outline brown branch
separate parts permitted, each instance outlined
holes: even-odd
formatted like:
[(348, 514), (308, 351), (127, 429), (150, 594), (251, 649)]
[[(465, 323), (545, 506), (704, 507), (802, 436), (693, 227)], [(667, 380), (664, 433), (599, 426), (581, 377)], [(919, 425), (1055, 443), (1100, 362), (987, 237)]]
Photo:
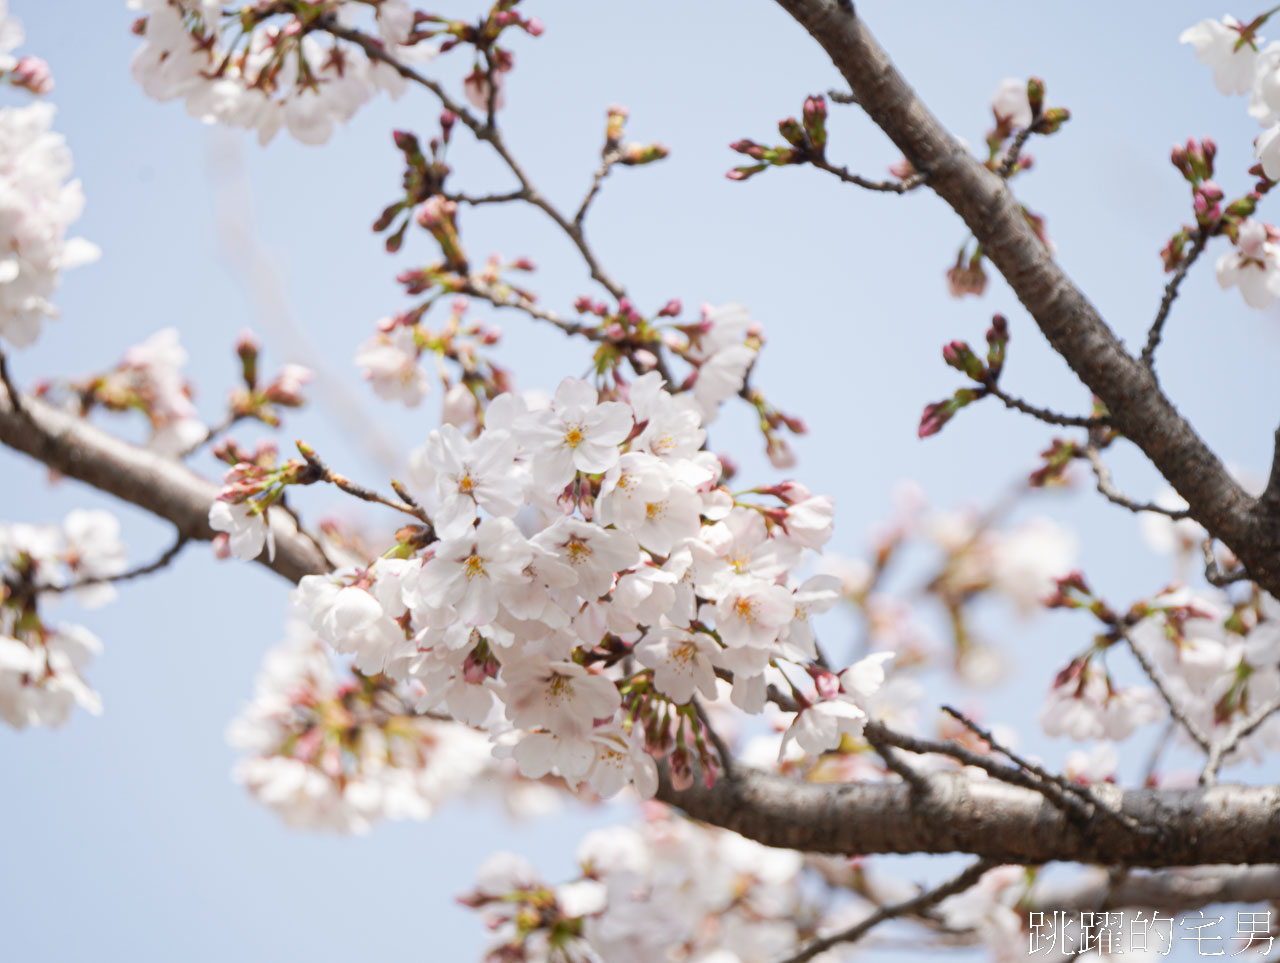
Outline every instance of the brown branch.
[(297, 447), (310, 468), (315, 474), (311, 477), (334, 485), (342, 491), (364, 501), (385, 506), (409, 515), (428, 525), (431, 524), (429, 516), (416, 502), (397, 501), (350, 480), (345, 476), (331, 470), (310, 447), (299, 442)]
[(115, 575), (83, 578), (64, 585), (46, 587), (42, 586), (38, 588), (38, 593), (67, 593), (83, 587), (105, 584), (114, 584), (133, 580), (158, 571), (168, 566), (181, 552), (191, 539), (180, 531), (172, 545), (153, 561)]
[(1116, 630), (1138, 662), (1144, 673), (1152, 683), (1168, 708), (1171, 714), (1202, 750), (1209, 752), (1211, 748), (1211, 743), (1208, 737), (1200, 728), (1185, 712), (1166, 687), (1162, 676), (1137, 644), (1130, 631), (1121, 624), (1117, 622)]
[[(1073, 796), (1081, 800), (1089, 807), (1100, 812), (1135, 832), (1158, 832), (1158, 828), (1141, 826), (1124, 814), (1113, 809), (1095, 795), (1088, 786), (1082, 786), (1071, 782), (1064, 777), (1050, 773), (1038, 765), (1022, 757), (996, 740), (993, 734), (950, 706), (942, 706), (942, 711), (958, 721), (973, 733), (986, 742), (994, 750), (1004, 755), (1020, 768), (1038, 778), (1046, 786), (1054, 787), (1056, 791), (1064, 796)], [(1046, 795), (1051, 795), (1042, 788)]]
[[(218, 486), (178, 462), (120, 440), (75, 415), (68, 414), (32, 396), (21, 396), (21, 413), (7, 397), (0, 399), (0, 443), (34, 458), (63, 475), (75, 478), (171, 522), (180, 534), (189, 539), (210, 540), (217, 534), (208, 524), (209, 507), (218, 495)], [(328, 566), (315, 547), (282, 512), (277, 512), (273, 522), (277, 547), (274, 561), (263, 554), (257, 561), (296, 583), (303, 575), (328, 571)]]
[(921, 912), (939, 903), (948, 897), (968, 889), (976, 883), (983, 874), (995, 865), (987, 860), (980, 859), (950, 880), (932, 889), (925, 890), (910, 899), (898, 903), (880, 907), (863, 920), (841, 931), (813, 941), (798, 953), (786, 958), (782, 963), (805, 963), (821, 953), (840, 944), (854, 942), (880, 923), (893, 918)]
[(23, 417), (28, 417), (23, 401), (23, 395), (14, 382), (8, 367), (7, 354), (0, 349), (0, 384), (4, 387), (9, 402), (16, 414)]
[(1114, 485), (1109, 467), (1105, 463), (1097, 446), (1091, 443), (1084, 448), (1084, 453), (1094, 473), (1098, 492), (1111, 502), (1136, 513), (1147, 512), (1163, 515), (1175, 521), (1191, 517), (1191, 511), (1170, 509), (1151, 503), (1142, 503), (1128, 497)]
[(1161, 391), (1152, 372), (1127, 352), (1088, 300), (1057, 265), (1026, 222), (1018, 202), (1002, 180), (975, 158), (941, 125), (898, 72), (851, 5), (835, 0), (777, 0), (821, 45), (844, 78), (857, 102), (918, 170), (929, 171), (928, 186), (960, 215), (988, 258), (1002, 274), (1056, 351), (1105, 405), (1117, 430), (1138, 445), (1161, 473), (1189, 503), (1191, 516), (1233, 550), (1261, 585), (1280, 595), (1280, 553), (1275, 549), (1280, 492), (1263, 505), (1246, 493)]
[(1107, 784), (1094, 789), (1108, 805), (1144, 825), (1160, 824), (1164, 833), (1138, 834), (1099, 814), (1084, 819), (1063, 813), (1039, 792), (961, 773), (928, 773), (929, 791), (921, 794), (904, 782), (816, 785), (737, 766), (733, 777), (721, 778), (711, 789), (698, 782), (684, 790), (675, 790), (667, 779), (659, 783), (658, 798), (701, 821), (731, 830), (769, 846), (838, 855), (966, 852), (1004, 863), (1029, 864), (1056, 861), (1152, 867), (1226, 862), (1255, 864), (1280, 862), (1280, 786), (1219, 786), (1194, 789), (1121, 789)]
[(1222, 739), (1214, 742), (1208, 753), (1208, 757), (1199, 779), (1200, 785), (1213, 785), (1226, 756), (1230, 754), (1242, 739), (1247, 737), (1255, 731), (1271, 716), (1280, 710), (1280, 697), (1276, 697), (1261, 706), (1249, 715), (1237, 720), (1225, 734)]
[(1209, 236), (1204, 230), (1197, 230), (1191, 250), (1174, 272), (1173, 276), (1167, 284), (1156, 316), (1150, 328), (1146, 344), (1141, 354), (1141, 362), (1149, 369), (1154, 371), (1155, 352), (1160, 343), (1165, 322), (1178, 295), (1179, 289), (1189, 270), (1205, 248)]
[(837, 176), (841, 181), (853, 184), (869, 191), (903, 194), (910, 192), (926, 182), (927, 173), (917, 172), (901, 180), (892, 180), (874, 181), (850, 172), (845, 166), (838, 167), (821, 158), (812, 158), (808, 160), (813, 166)]
[(1059, 414), (1048, 409), (1033, 406), (1021, 399), (1009, 395), (992, 382), (985, 385), (989, 394), (1000, 400), (1006, 407), (1030, 415), (1040, 421), (1057, 426), (1068, 427), (1098, 428), (1107, 425), (1107, 419), (1093, 416), (1073, 416)]
[(1214, 903), (1253, 903), (1280, 900), (1280, 866), (1211, 866), (1130, 873), (1120, 880), (1100, 879), (1037, 883), (1025, 905), (1026, 909), (1042, 911), (1061, 909), (1072, 914), (1082, 911), (1101, 911), (1129, 908), (1157, 909), (1170, 914), (1194, 910)]
[(1219, 588), (1241, 581), (1248, 581), (1251, 577), (1246, 569), (1238, 569), (1229, 573), (1222, 571), (1213, 550), (1212, 539), (1205, 539), (1201, 544), (1204, 561), (1204, 576), (1209, 583)]
[(544, 212), (566, 235), (578, 250), (588, 268), (590, 275), (616, 299), (624, 298), (626, 289), (607, 274), (587, 242), (581, 226), (570, 221), (537, 190), (506, 144), (496, 125), (479, 119), (449, 95), (440, 84), (399, 61), (388, 53), (377, 41), (358, 30), (342, 26), (334, 20), (324, 22), (322, 29), (334, 36), (359, 46), (370, 59), (385, 63), (406, 79), (427, 89), (472, 132), (475, 137), (491, 146), (519, 183), (521, 198)]
[(1019, 131), (1012, 141), (995, 173), (1003, 180), (1007, 180), (1013, 174), (1023, 148), (1033, 133), (1033, 126), (1028, 126)]

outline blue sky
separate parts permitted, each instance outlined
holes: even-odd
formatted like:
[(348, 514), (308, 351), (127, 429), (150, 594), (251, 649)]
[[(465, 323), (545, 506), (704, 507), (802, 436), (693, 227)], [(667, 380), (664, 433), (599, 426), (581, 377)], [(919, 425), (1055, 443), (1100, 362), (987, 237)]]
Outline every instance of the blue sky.
[[(857, 554), (867, 527), (888, 510), (893, 481), (916, 477), (937, 504), (985, 503), (1031, 467), (1052, 433), (991, 405), (965, 411), (939, 436), (921, 443), (914, 434), (921, 407), (959, 386), (938, 351), (951, 338), (980, 340), (994, 310), (1008, 314), (1013, 334), (1005, 388), (1057, 409), (1082, 410), (1089, 398), (997, 278), (983, 300), (950, 300), (941, 275), (965, 235), (959, 220), (927, 191), (904, 197), (866, 194), (809, 169), (776, 170), (739, 185), (722, 176), (738, 159), (725, 145), (741, 136), (771, 142), (777, 121), (840, 80), (812, 40), (767, 0), (619, 3), (526, 0), (548, 29), (540, 39), (519, 38), (504, 120), (510, 143), (548, 196), (572, 208), (596, 167), (607, 105), (628, 106), (631, 137), (670, 145), (667, 162), (613, 175), (587, 224), (593, 245), (640, 306), (742, 300), (769, 337), (756, 380), (778, 404), (809, 422), (794, 475), (838, 500), (837, 550)], [(451, 903), (489, 851), (506, 847), (527, 854), (553, 878), (568, 872), (581, 833), (625, 813), (576, 811), (533, 827), (509, 825), (495, 807), (453, 806), (429, 824), (385, 825), (359, 840), (289, 832), (231, 782), (224, 726), (248, 697), (262, 652), (280, 636), (288, 586), (254, 566), (216, 562), (197, 545), (167, 575), (126, 587), (116, 605), (82, 617), (106, 643), (90, 677), (107, 706), (101, 719), (78, 713), (62, 731), (0, 732), (6, 774), (0, 813), (9, 829), (0, 863), (0, 916), (13, 960), (145, 960), (469, 958), (483, 939), (478, 921)], [(374, 320), (403, 306), (393, 275), (428, 253), (420, 241), (392, 258), (367, 226), (399, 188), (391, 128), (430, 131), (439, 108), (420, 95), (374, 100), (320, 150), (279, 138), (269, 147), (192, 121), (179, 105), (148, 102), (129, 78), (131, 13), (115, 2), (10, 0), (34, 51), (53, 65), (58, 129), (68, 137), (89, 202), (76, 230), (104, 248), (100, 262), (67, 274), (57, 300), (64, 317), (11, 362), (19, 380), (100, 369), (159, 327), (180, 328), (202, 412), (213, 420), (235, 375), (232, 339), (250, 325), (266, 342), (266, 365), (317, 358), (347, 387), (343, 401), (289, 416), (281, 443), (303, 436), (334, 466), (371, 482), (384, 475), (348, 412), (403, 452), (420, 443), (438, 418), (438, 394), (414, 412), (377, 403), (350, 361)], [(1187, 2), (1097, 5), (1056, 3), (910, 4), (869, 0), (858, 8), (912, 84), (954, 133), (980, 145), (992, 92), (1003, 77), (1038, 74), (1074, 118), (1057, 136), (1032, 142), (1037, 168), (1016, 186), (1026, 203), (1046, 215), (1059, 259), (1130, 346), (1140, 344), (1162, 292), (1159, 247), (1186, 217), (1186, 186), (1166, 158), (1172, 142), (1208, 133), (1219, 141), (1219, 179), (1230, 197), (1247, 190), (1253, 125), (1242, 100), (1220, 97), (1178, 32), (1220, 9)], [(1275, 421), (1280, 320), (1216, 289), (1211, 252), (1188, 280), (1160, 352), (1160, 377), (1178, 405), (1228, 462), (1265, 473)], [(1090, 580), (1119, 605), (1160, 588), (1169, 569), (1138, 542), (1136, 520), (1093, 497), (1045, 496), (1027, 508), (1075, 527)], [(998, 637), (1020, 666), (1015, 685), (987, 704), (988, 718), (1024, 729), (1026, 744), (1057, 764), (1070, 746), (1037, 736), (1033, 718), (1052, 669), (1083, 641), (1084, 621), (1060, 614)], [(562, 308), (593, 288), (569, 245), (533, 212), (491, 209), (464, 212), (470, 250), (533, 257), (544, 302)], [(526, 386), (546, 388), (586, 367), (586, 349), (516, 316), (482, 315), (506, 331), (500, 354)], [(0, 483), (11, 518), (53, 522), (75, 505), (114, 505), (70, 482), (48, 487), (40, 467), (0, 451)], [(832, 107), (830, 157), (876, 178), (898, 155), (854, 107)], [(747, 411), (729, 409), (712, 431), (716, 449), (734, 452), (745, 478), (773, 479)], [(218, 213), (252, 227), (267, 258), (255, 265), (275, 294), (254, 296), (218, 238)], [(461, 138), (451, 157), (459, 186), (478, 192), (510, 188), (497, 165)], [(122, 506), (132, 561), (151, 559), (171, 536), (142, 512)], [(1138, 457), (1116, 457), (1117, 480), (1137, 494), (1152, 494), (1157, 479)], [(299, 503), (309, 518), (335, 508), (377, 521), (319, 491)], [(457, 92), (467, 64), (455, 57), (430, 67)]]

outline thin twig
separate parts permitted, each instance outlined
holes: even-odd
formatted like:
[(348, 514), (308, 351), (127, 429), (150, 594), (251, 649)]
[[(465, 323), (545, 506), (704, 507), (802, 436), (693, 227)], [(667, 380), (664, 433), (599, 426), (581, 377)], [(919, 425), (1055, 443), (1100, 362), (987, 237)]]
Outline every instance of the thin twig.
[(1075, 796), (1062, 793), (1056, 786), (1025, 771), (1004, 765), (953, 742), (923, 739), (894, 731), (875, 721), (867, 723), (864, 733), (869, 741), (876, 739), (916, 754), (939, 754), (953, 758), (965, 765), (981, 769), (995, 779), (1040, 794), (1066, 814), (1087, 818), (1092, 816), (1088, 806)]
[(94, 585), (111, 584), (128, 581), (156, 572), (170, 564), (180, 553), (190, 540), (188, 536), (180, 532), (172, 545), (162, 554), (151, 562), (115, 575), (89, 577), (64, 585), (37, 588), (39, 593), (59, 594)]
[(315, 473), (316, 480), (323, 481), (333, 484), (341, 490), (362, 500), (382, 505), (410, 515), (427, 524), (431, 525), (429, 517), (420, 506), (391, 499), (386, 496), (352, 481), (339, 473), (334, 472), (308, 447), (299, 443), (299, 450), (310, 467)]
[(923, 794), (929, 792), (929, 784), (927, 776), (913, 768), (899, 754), (896, 749), (877, 736), (863, 731), (868, 743), (881, 757), (889, 769), (897, 774), (912, 787), (913, 791)]
[(322, 22), (321, 29), (336, 37), (356, 44), (373, 60), (387, 64), (404, 78), (427, 89), (480, 140), (489, 143), (520, 184), (522, 199), (541, 210), (556, 223), (575, 245), (586, 264), (592, 277), (616, 299), (625, 297), (625, 289), (607, 274), (586, 241), (582, 229), (568, 219), (538, 191), (510, 151), (492, 119), (486, 124), (451, 97), (440, 84), (402, 63), (388, 53), (377, 41), (358, 30), (342, 26), (334, 18)]
[(957, 876), (932, 889), (923, 891), (911, 899), (879, 908), (868, 917), (845, 929), (813, 941), (799, 952), (785, 959), (780, 963), (805, 963), (821, 953), (843, 943), (848, 943), (856, 941), (880, 923), (893, 918), (920, 912), (939, 903), (950, 896), (967, 890), (977, 882), (981, 876), (995, 865), (993, 861), (981, 859), (973, 863)]
[(1151, 751), (1144, 771), (1143, 786), (1152, 786), (1152, 780), (1158, 767), (1160, 759), (1164, 752), (1177, 726), (1176, 720), (1170, 718), (1167, 722)]
[(1021, 154), (1022, 149), (1032, 134), (1032, 126), (1027, 126), (1020, 130), (1011, 143), (996, 171), (997, 175), (1003, 180), (1007, 180), (1013, 173)]
[(944, 705), (941, 709), (986, 742), (995, 750), (1007, 757), (1018, 766), (1047, 783), (1054, 785), (1061, 791), (1078, 797), (1090, 806), (1132, 831), (1151, 833), (1157, 831), (1152, 827), (1145, 827), (1136, 820), (1100, 800), (1090, 788), (1072, 783), (1063, 776), (1050, 773), (1042, 767), (1022, 757), (996, 740), (993, 734), (952, 707)]
[(988, 383), (986, 386), (988, 393), (997, 398), (1009, 408), (1025, 413), (1045, 423), (1063, 427), (1101, 428), (1106, 426), (1108, 419), (1094, 416), (1073, 416), (1059, 414), (1048, 409), (1036, 407), (1018, 398), (1009, 395), (994, 383)]
[(503, 203), (528, 199), (523, 189), (522, 189), (504, 193), (494, 193), (478, 196), (474, 196), (458, 193), (447, 193), (443, 195), (447, 200), (474, 206)]
[(1220, 741), (1214, 743), (1209, 751), (1207, 760), (1199, 779), (1201, 785), (1215, 785), (1217, 775), (1225, 759), (1241, 740), (1252, 734), (1271, 716), (1280, 710), (1280, 697), (1276, 697), (1245, 718), (1236, 721)]
[(1139, 664), (1168, 707), (1172, 717), (1177, 720), (1200, 748), (1206, 752), (1211, 751), (1211, 742), (1194, 721), (1190, 719), (1173, 698), (1164, 683), (1163, 678), (1135, 641), (1129, 629), (1117, 622), (1116, 631), (1125, 642)]
[(1097, 482), (1097, 490), (1108, 500), (1133, 512), (1149, 512), (1163, 515), (1175, 521), (1191, 517), (1190, 511), (1169, 509), (1152, 503), (1140, 503), (1126, 496), (1114, 485), (1109, 467), (1106, 465), (1096, 444), (1090, 443), (1084, 449), (1085, 456), (1089, 461)]
[(723, 774), (727, 777), (731, 777), (733, 765), (731, 751), (720, 734), (716, 731), (706, 710), (699, 699), (695, 697), (691, 700), (696, 715), (706, 731), (719, 756)]
[(30, 422), (30, 415), (24, 406), (21, 393), (14, 384), (8, 366), (7, 355), (0, 349), (0, 382), (5, 389), (14, 412)]
[(1154, 356), (1161, 339), (1164, 325), (1170, 313), (1172, 306), (1178, 295), (1180, 285), (1185, 278), (1190, 268), (1206, 247), (1208, 235), (1204, 230), (1196, 230), (1193, 244), (1188, 254), (1174, 272), (1173, 276), (1167, 284), (1156, 316), (1150, 328), (1146, 344), (1140, 356), (1141, 363), (1154, 372)]
[(924, 184), (927, 179), (927, 173), (917, 172), (901, 180), (892, 180), (874, 181), (850, 172), (845, 166), (838, 167), (821, 158), (810, 158), (809, 162), (815, 167), (833, 174), (843, 182), (850, 183), (865, 189), (878, 192), (905, 194)]
[(1252, 576), (1246, 569), (1241, 568), (1229, 573), (1222, 572), (1212, 548), (1212, 539), (1206, 538), (1202, 543), (1202, 549), (1205, 566), (1204, 575), (1207, 581), (1216, 587), (1223, 587), (1241, 581), (1250, 580)]
[(599, 192), (602, 185), (621, 155), (617, 149), (605, 151), (602, 164), (595, 172), (589, 189), (573, 218), (573, 224), (578, 230), (582, 230), (586, 215), (591, 204)]

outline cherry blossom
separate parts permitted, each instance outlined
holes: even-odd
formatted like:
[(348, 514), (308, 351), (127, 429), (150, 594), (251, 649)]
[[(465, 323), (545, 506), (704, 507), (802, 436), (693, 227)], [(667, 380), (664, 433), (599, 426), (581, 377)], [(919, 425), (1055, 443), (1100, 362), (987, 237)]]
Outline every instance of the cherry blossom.
[(68, 227), (83, 213), (84, 197), (79, 180), (69, 180), (73, 164), (64, 137), (51, 131), (55, 108), (49, 103), (36, 103), (25, 107), (0, 109), (0, 212), (0, 316), (0, 335), (18, 348), (33, 344), (43, 321), (58, 314), (49, 300), (57, 287), (61, 271), (97, 260), (99, 248), (78, 237), (67, 238)]
[(501, 592), (526, 580), (525, 567), (531, 560), (532, 553), (523, 536), (508, 518), (486, 518), (474, 531), (440, 542), (433, 557), (422, 567), (417, 589), (431, 606), (456, 605), (458, 616), (471, 625), (485, 625), (497, 616)]
[(230, 743), (250, 753), (235, 766), (234, 777), (292, 826), (341, 832), (365, 832), (379, 819), (426, 819), (449, 798), (465, 790), (491, 765), (482, 737), (461, 727), (445, 725), (415, 716), (407, 706), (397, 711), (387, 711), (403, 703), (410, 694), (376, 681), (346, 682), (336, 672), (318, 641), (297, 620), (289, 622), (289, 638), (265, 657), (253, 700), (227, 730)]
[(567, 377), (560, 385), (550, 407), (531, 412), (523, 419), (521, 427), (533, 456), (534, 484), (553, 489), (562, 487), (573, 478), (575, 472), (600, 473), (609, 471), (619, 460), (619, 443), (625, 440), (632, 427), (632, 416), (627, 404), (608, 401), (599, 404), (596, 390), (584, 381)]
[(434, 522), (437, 533), (445, 539), (463, 535), (477, 518), (480, 507), (492, 515), (513, 516), (524, 502), (524, 475), (515, 465), (517, 450), (514, 440), (509, 433), (499, 430), (488, 431), (470, 441), (454, 426), (446, 424), (431, 433), (425, 446), (412, 454), (411, 463), (415, 481), (424, 487), (434, 487), (437, 503)]
[(1018, 78), (1006, 78), (1001, 82), (992, 98), (992, 110), (998, 120), (1005, 122), (1014, 129), (1027, 128), (1032, 122), (1032, 111), (1028, 96), (1026, 81)]
[(1238, 287), (1245, 301), (1252, 308), (1266, 308), (1280, 291), (1280, 252), (1268, 227), (1259, 221), (1247, 220), (1240, 223), (1236, 248), (1223, 254), (1216, 263), (1217, 280), (1223, 289)]
[(643, 665), (653, 669), (654, 686), (677, 704), (686, 704), (691, 700), (696, 689), (709, 699), (715, 698), (717, 690), (714, 661), (718, 648), (711, 636), (705, 633), (687, 631), (675, 625), (665, 624), (652, 629), (635, 647), (636, 658)]
[(407, 407), (416, 407), (430, 391), (430, 378), (418, 362), (420, 350), (416, 342), (415, 327), (411, 325), (396, 325), (387, 330), (379, 331), (361, 346), (355, 357), (356, 363), (379, 397), (404, 403)]
[(1262, 37), (1256, 36), (1242, 43), (1242, 23), (1227, 14), (1219, 21), (1206, 19), (1183, 31), (1179, 38), (1180, 43), (1193, 45), (1198, 59), (1212, 68), (1215, 87), (1224, 95), (1249, 93), (1254, 81), (1258, 46), (1264, 42)]

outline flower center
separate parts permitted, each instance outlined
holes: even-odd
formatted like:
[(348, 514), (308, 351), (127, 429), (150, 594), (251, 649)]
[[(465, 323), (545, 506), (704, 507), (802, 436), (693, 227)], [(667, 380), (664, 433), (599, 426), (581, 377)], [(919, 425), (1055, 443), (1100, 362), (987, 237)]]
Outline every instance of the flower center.
[(566, 430), (563, 437), (564, 444), (570, 448), (577, 448), (586, 438), (586, 433), (585, 426), (581, 423), (571, 423), (566, 426)]
[(477, 577), (482, 577), (487, 575), (484, 567), (485, 561), (482, 557), (472, 554), (463, 562), (463, 572), (468, 581), (470, 581)]

